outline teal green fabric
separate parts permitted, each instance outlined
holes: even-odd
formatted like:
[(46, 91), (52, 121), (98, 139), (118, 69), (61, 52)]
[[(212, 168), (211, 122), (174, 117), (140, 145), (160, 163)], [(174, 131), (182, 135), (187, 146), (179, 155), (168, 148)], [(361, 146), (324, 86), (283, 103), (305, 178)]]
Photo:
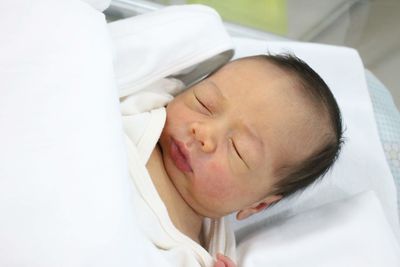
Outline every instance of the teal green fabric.
[(390, 169), (397, 189), (398, 203), (398, 209), (400, 215), (400, 114), (395, 105), (392, 97), (389, 91), (370, 71), (366, 70), (366, 77), (369, 93), (371, 97), (374, 112), (379, 134)]

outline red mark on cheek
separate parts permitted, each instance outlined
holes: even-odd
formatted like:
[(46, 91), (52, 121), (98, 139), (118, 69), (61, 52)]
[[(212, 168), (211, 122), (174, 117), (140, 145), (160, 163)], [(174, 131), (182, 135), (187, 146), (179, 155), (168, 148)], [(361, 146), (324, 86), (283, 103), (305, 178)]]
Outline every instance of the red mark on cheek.
[(204, 194), (212, 198), (224, 199), (224, 198), (233, 193), (232, 189), (233, 185), (231, 175), (223, 165), (217, 162), (212, 162), (203, 168), (202, 167), (201, 178), (199, 176), (198, 184)]

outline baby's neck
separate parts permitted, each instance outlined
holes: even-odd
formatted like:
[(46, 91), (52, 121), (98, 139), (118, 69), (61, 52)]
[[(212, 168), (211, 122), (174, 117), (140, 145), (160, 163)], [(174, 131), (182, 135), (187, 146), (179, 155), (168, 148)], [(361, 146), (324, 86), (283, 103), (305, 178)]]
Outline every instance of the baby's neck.
[(204, 247), (204, 243), (201, 237), (202, 222), (204, 218), (198, 214), (186, 203), (177, 190), (166, 172), (163, 162), (161, 151), (158, 144), (153, 151), (146, 165), (152, 180), (158, 192), (168, 211), (169, 216), (175, 227), (184, 234)]

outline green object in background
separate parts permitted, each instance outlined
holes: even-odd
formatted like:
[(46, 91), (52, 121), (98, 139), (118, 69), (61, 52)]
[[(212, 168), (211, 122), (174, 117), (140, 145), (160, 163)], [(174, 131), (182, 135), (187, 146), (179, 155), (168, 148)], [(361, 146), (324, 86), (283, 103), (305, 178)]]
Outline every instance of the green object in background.
[(210, 6), (217, 10), (225, 21), (230, 21), (245, 26), (249, 26), (258, 29), (282, 35), (287, 35), (287, 9), (286, 0), (187, 0), (187, 3), (197, 3)]

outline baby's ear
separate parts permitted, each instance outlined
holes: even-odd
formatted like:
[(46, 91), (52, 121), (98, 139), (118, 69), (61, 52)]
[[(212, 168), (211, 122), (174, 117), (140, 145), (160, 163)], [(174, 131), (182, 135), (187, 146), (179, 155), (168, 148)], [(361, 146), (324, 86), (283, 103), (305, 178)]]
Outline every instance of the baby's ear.
[(254, 214), (258, 213), (267, 208), (273, 203), (279, 201), (282, 197), (282, 195), (273, 195), (275, 196), (270, 196), (266, 198), (262, 201), (261, 202), (257, 202), (249, 207), (241, 210), (236, 214), (236, 219), (238, 220), (242, 220), (249, 217)]
[(257, 213), (267, 208), (268, 206), (268, 204), (264, 202), (261, 202), (261, 203), (254, 205), (251, 206), (251, 207), (240, 210), (236, 215), (236, 219), (238, 220), (242, 220), (251, 216), (252, 215)]

